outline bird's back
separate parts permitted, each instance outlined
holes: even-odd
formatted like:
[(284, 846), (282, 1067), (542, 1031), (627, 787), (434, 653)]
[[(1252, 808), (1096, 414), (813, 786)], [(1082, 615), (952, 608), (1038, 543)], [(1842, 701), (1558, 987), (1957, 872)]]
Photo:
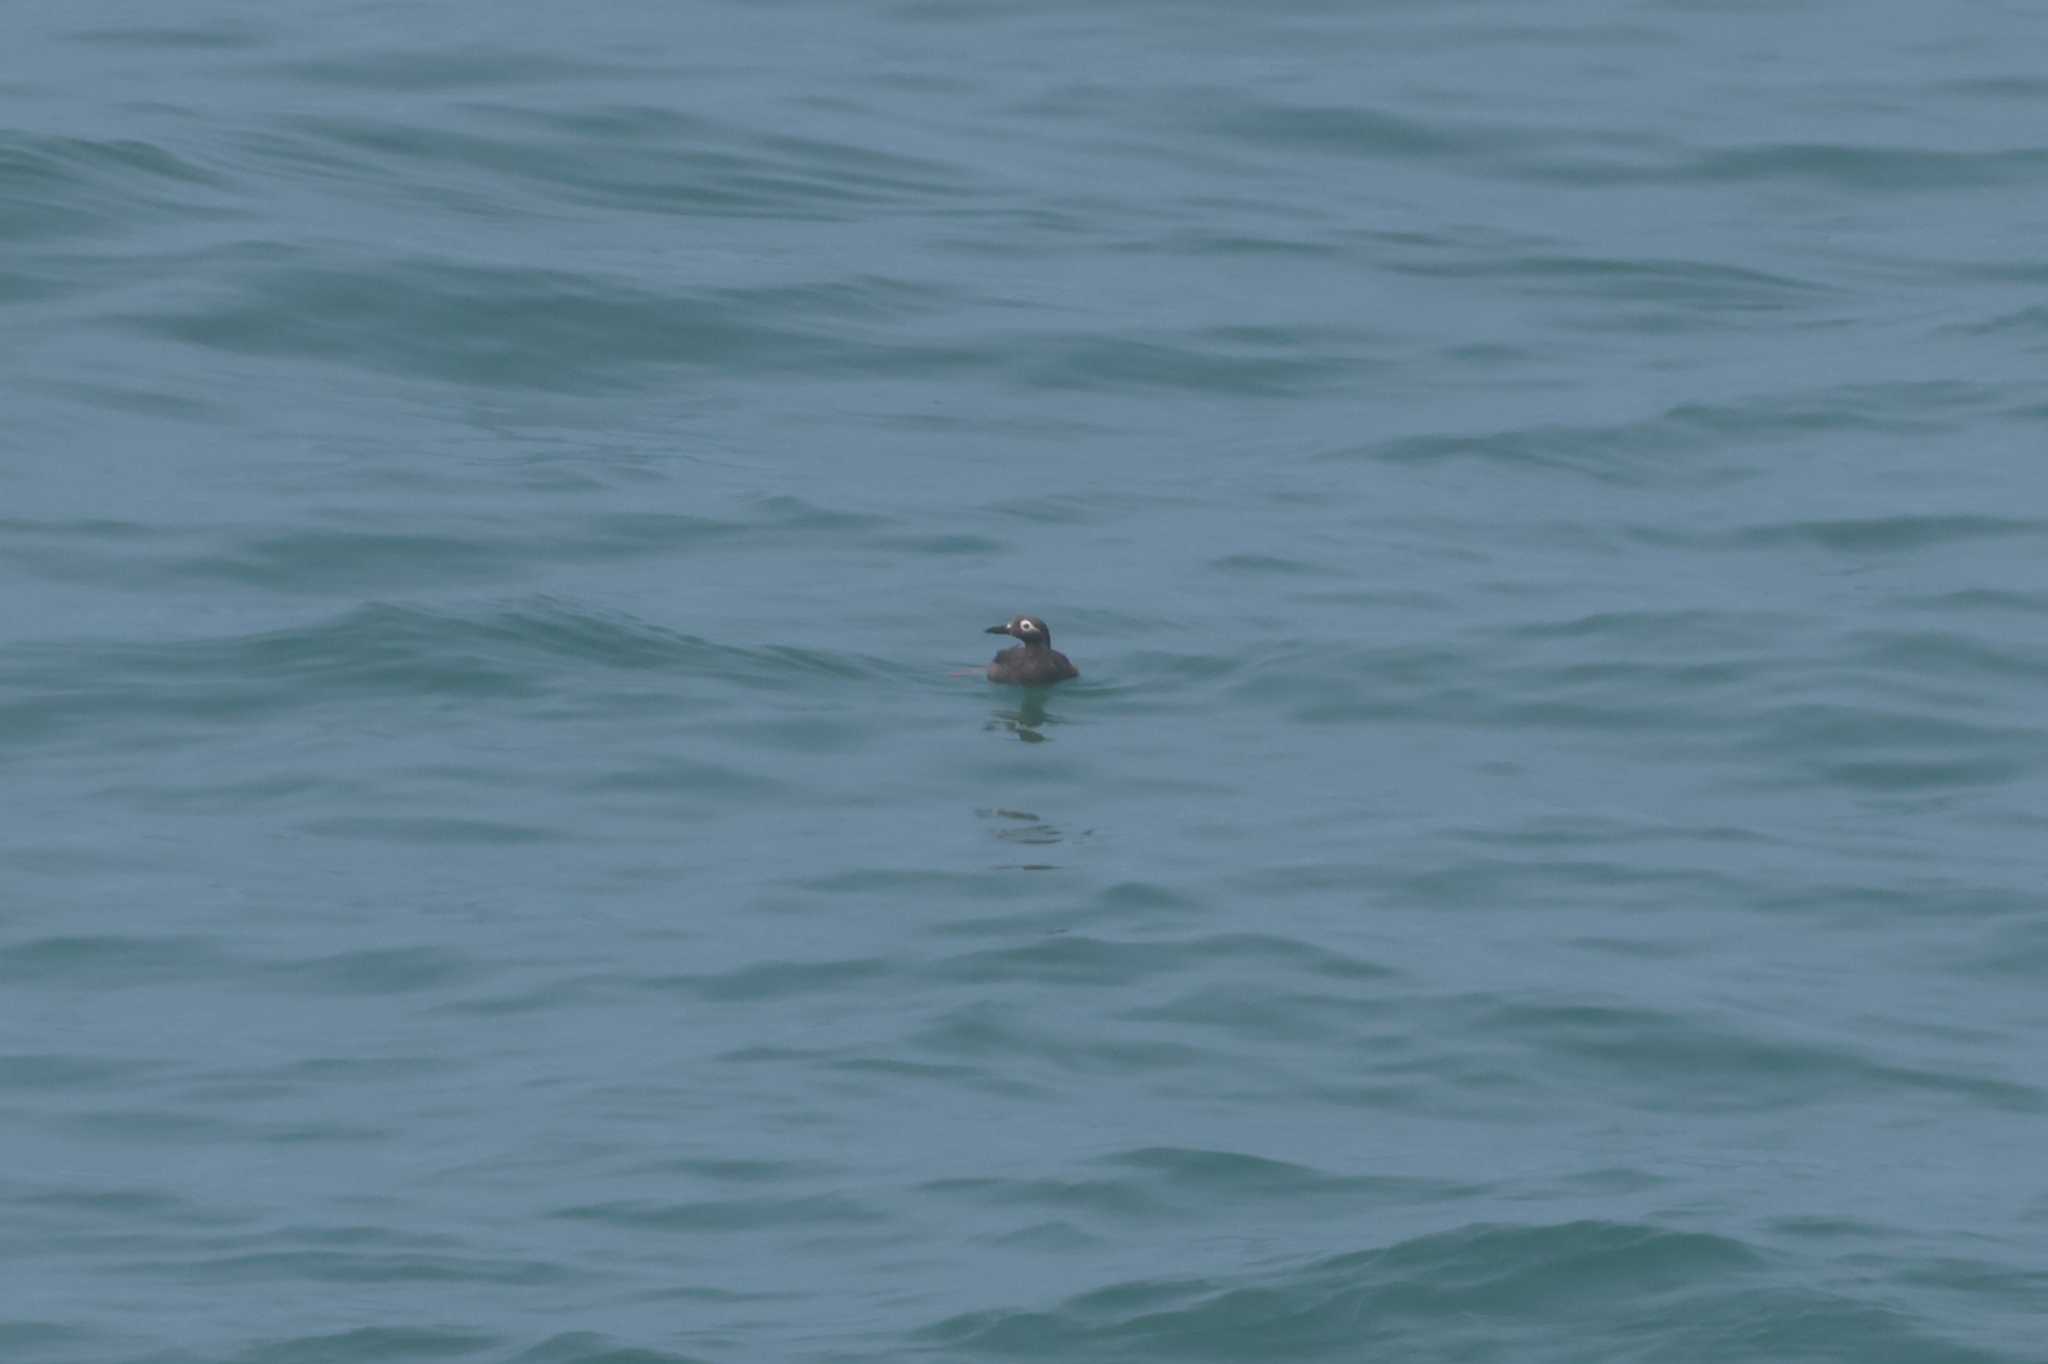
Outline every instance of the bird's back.
[(1079, 671), (1064, 654), (1052, 649), (1033, 649), (1021, 644), (998, 652), (987, 669), (987, 677), (992, 682), (1026, 686), (1045, 686), (1078, 677)]

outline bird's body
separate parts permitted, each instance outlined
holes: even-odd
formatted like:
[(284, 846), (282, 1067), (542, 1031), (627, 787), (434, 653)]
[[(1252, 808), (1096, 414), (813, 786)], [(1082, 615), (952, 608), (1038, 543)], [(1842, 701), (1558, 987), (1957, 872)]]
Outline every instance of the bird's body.
[(988, 628), (987, 633), (1012, 635), (1021, 643), (997, 653), (986, 669), (989, 682), (1029, 687), (1047, 687), (1079, 676), (1079, 671), (1064, 654), (1052, 649), (1050, 628), (1038, 617), (1020, 616), (1003, 625)]

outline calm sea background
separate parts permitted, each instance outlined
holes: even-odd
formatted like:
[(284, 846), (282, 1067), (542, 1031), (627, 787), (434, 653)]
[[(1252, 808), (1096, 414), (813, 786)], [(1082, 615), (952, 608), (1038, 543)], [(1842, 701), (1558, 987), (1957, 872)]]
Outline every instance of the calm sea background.
[[(1068, 3), (140, 4), (17, 5), (0, 72), (0, 1357), (37, 1364), (1265, 1361), (2037, 1363), (2048, 1356), (2048, 583), (2047, 6), (2016, 3)], [(988, 687), (989, 623), (1043, 612), (1084, 678), (1039, 697)]]

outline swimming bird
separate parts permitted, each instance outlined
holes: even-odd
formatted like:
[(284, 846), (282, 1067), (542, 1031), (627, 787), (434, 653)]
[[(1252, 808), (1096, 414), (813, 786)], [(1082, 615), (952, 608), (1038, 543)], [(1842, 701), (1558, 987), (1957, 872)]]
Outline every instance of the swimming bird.
[(1030, 687), (1045, 687), (1080, 676), (1079, 671), (1064, 654), (1052, 649), (1050, 629), (1041, 617), (1019, 616), (1002, 625), (989, 627), (985, 633), (1011, 635), (1021, 642), (997, 653), (985, 672), (989, 682)]

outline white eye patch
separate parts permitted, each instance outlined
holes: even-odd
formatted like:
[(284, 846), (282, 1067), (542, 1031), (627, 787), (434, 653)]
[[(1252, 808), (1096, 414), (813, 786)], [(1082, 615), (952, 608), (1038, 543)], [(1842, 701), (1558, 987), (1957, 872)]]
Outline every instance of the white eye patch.
[(1029, 631), (1035, 631), (1040, 628), (1035, 622), (1028, 618), (1021, 618), (1018, 622), (1018, 628)]

